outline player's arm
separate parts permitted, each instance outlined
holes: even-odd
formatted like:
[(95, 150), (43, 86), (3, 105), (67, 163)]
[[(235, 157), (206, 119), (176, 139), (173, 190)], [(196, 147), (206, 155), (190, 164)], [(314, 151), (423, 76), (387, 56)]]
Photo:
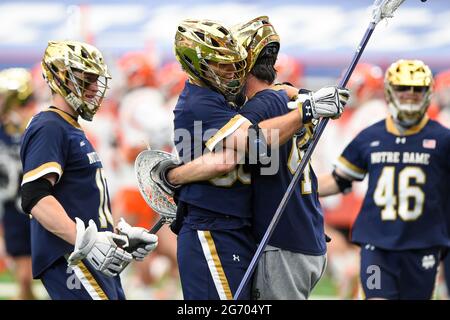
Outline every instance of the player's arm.
[(332, 173), (319, 176), (318, 181), (318, 192), (320, 197), (324, 197), (334, 195), (340, 193), (346, 194), (351, 191), (352, 187), (352, 182), (355, 180), (351, 177), (338, 168), (336, 168)]
[(279, 133), (278, 134), (279, 144), (282, 145), (292, 138), (294, 134), (300, 130), (303, 126), (302, 114), (298, 110), (294, 110), (284, 115), (266, 120), (259, 123), (259, 127), (264, 130), (263, 132), (265, 136), (268, 145), (272, 145), (272, 137), (275, 137), (277, 135), (272, 133), (272, 129)]
[[(301, 90), (296, 100), (288, 103), (288, 107), (294, 110), (284, 115), (262, 121), (257, 124), (252, 125), (250, 121), (245, 121), (232, 133), (227, 136), (224, 140), (224, 145), (228, 148), (241, 152), (248, 152), (249, 140), (248, 142), (249, 130), (253, 130), (256, 132), (262, 129), (266, 144), (271, 146), (272, 142), (272, 137), (278, 136), (278, 142), (281, 145), (288, 141), (304, 124), (309, 123), (314, 119), (318, 119), (323, 117), (338, 118), (342, 113), (345, 105), (349, 97), (349, 90), (335, 87), (325, 87), (315, 92), (311, 92), (306, 90)], [(216, 144), (220, 141), (220, 137), (213, 137), (207, 144), (208, 149), (212, 150)], [(278, 133), (278, 135), (273, 134), (272, 130)]]
[[(223, 175), (232, 171), (245, 155), (242, 149), (248, 150), (248, 129), (251, 125), (250, 121), (246, 121), (227, 139), (226, 146), (232, 145), (236, 148), (229, 148), (227, 147), (222, 150), (214, 152), (210, 152), (187, 163), (180, 166), (174, 167), (175, 163), (173, 163), (169, 160), (165, 163), (162, 162), (159, 168), (161, 179), (166, 181), (174, 189), (180, 185), (201, 181), (205, 181)], [(298, 111), (292, 111), (286, 115), (272, 119), (266, 126), (278, 126), (283, 128), (281, 140), (281, 145), (289, 139), (300, 129)], [(233, 138), (235, 142), (230, 142)], [(269, 143), (271, 142), (269, 137)], [(268, 136), (271, 137), (270, 133)]]
[(238, 156), (238, 154), (235, 150), (229, 149), (224, 149), (223, 151), (211, 152), (197, 158), (192, 161), (177, 167), (167, 168), (167, 173), (165, 174), (169, 183), (173, 185), (181, 185), (195, 182), (208, 180), (228, 173), (234, 169), (239, 161), (241, 160), (242, 156)]
[(362, 181), (367, 173), (367, 160), (364, 156), (365, 142), (367, 138), (366, 134), (360, 134), (347, 145), (342, 154), (336, 161), (334, 171), (330, 174), (326, 174), (318, 178), (318, 190), (319, 196), (324, 197), (336, 194), (340, 192), (345, 194), (351, 191), (353, 181)]
[(76, 224), (68, 215), (65, 210), (54, 196), (52, 195), (53, 187), (57, 180), (57, 175), (54, 173), (50, 173), (36, 180), (24, 184), (21, 189), (22, 205), (24, 212), (29, 213), (46, 229), (74, 246), (76, 237)]
[(88, 228), (85, 228), (84, 222), (80, 219), (75, 217), (76, 223), (70, 218), (65, 210), (56, 198), (52, 195), (53, 187), (56, 182), (58, 177), (55, 173), (50, 173), (30, 182), (25, 183), (21, 188), (22, 206), (24, 212), (28, 212), (47, 230), (74, 246), (74, 250), (70, 255), (68, 259), (69, 265), (77, 265), (81, 260), (86, 259), (98, 270), (108, 276), (116, 276), (123, 270), (132, 259), (132, 255), (121, 248), (127, 246), (128, 240), (126, 236), (115, 234), (108, 231), (99, 233), (94, 222), (90, 219)]

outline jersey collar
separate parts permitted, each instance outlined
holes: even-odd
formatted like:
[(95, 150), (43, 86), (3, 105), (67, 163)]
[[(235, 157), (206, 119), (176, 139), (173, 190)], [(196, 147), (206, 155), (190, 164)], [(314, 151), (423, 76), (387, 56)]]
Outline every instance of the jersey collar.
[(64, 120), (76, 128), (82, 130), (81, 126), (80, 125), (77, 121), (77, 120), (67, 113), (55, 107), (51, 106), (45, 111), (49, 111), (54, 112), (61, 116)]
[(416, 125), (409, 128), (403, 132), (400, 132), (394, 122), (393, 118), (389, 115), (386, 119), (386, 130), (390, 133), (397, 136), (407, 136), (415, 134), (421, 131), (425, 126), (428, 123), (429, 119), (427, 115), (425, 114), (421, 121)]

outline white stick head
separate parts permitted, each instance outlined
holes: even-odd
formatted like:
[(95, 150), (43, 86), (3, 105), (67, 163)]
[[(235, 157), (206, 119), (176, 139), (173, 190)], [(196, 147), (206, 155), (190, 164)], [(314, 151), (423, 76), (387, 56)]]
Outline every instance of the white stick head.
[(393, 17), (393, 14), (396, 9), (405, 1), (403, 0), (375, 0), (372, 11), (372, 22), (376, 24), (377, 24), (382, 20), (385, 18), (389, 18)]

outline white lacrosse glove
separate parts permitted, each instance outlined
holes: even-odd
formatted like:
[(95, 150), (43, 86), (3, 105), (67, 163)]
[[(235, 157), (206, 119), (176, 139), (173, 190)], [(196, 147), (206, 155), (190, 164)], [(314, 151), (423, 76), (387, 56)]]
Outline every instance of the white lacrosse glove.
[(126, 222), (122, 217), (116, 228), (120, 234), (126, 236), (128, 239), (129, 246), (124, 249), (131, 254), (136, 261), (141, 261), (151, 252), (157, 247), (158, 243), (158, 237), (154, 234), (149, 233), (146, 229), (139, 227), (133, 227)]
[(75, 247), (68, 259), (68, 264), (71, 266), (78, 264), (81, 260), (85, 259), (97, 270), (108, 276), (112, 277), (118, 275), (128, 264), (132, 259), (132, 255), (121, 248), (120, 247), (129, 245), (127, 237), (113, 233), (108, 231), (104, 232), (98, 232), (96, 224), (93, 220), (89, 220), (89, 225), (86, 229), (84, 223), (80, 218), (75, 218), (77, 231)]
[(340, 88), (335, 86), (323, 87), (317, 91), (313, 92), (303, 89), (300, 90), (297, 99), (293, 102), (288, 102), (288, 107), (291, 109), (299, 108), (302, 114), (302, 122), (305, 124), (310, 123), (312, 119), (318, 119), (322, 117), (326, 117), (336, 119), (340, 117), (349, 98), (349, 90), (345, 88)]

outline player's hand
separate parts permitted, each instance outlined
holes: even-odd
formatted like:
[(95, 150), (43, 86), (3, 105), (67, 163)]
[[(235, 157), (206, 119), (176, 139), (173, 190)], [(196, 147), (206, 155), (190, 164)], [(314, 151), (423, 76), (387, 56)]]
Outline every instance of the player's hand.
[(84, 223), (80, 218), (75, 218), (77, 233), (75, 247), (68, 259), (68, 265), (75, 265), (85, 258), (96, 270), (97, 270), (110, 277), (118, 275), (128, 264), (132, 259), (132, 255), (120, 247), (128, 245), (128, 240), (126, 236), (115, 234), (109, 231), (103, 232), (98, 232), (97, 227), (93, 220), (89, 220), (89, 225), (86, 229)]
[(181, 185), (175, 185), (171, 184), (167, 177), (167, 175), (170, 170), (180, 166), (180, 163), (174, 161), (169, 159), (162, 160), (154, 166), (151, 172), (151, 176), (154, 182), (165, 192), (169, 195), (173, 196), (175, 191), (181, 187)]
[(298, 96), (298, 89), (293, 86), (292, 84), (285, 82), (283, 83), (278, 83), (271, 86), (271, 89), (277, 91), (282, 90), (286, 92), (290, 100), (294, 101)]
[(309, 123), (313, 119), (318, 119), (322, 117), (327, 117), (335, 119), (339, 118), (342, 113), (347, 102), (350, 94), (348, 89), (334, 86), (331, 86), (322, 88), (317, 91), (313, 92), (301, 89), (299, 92), (299, 96), (295, 102), (290, 102), (289, 105), (290, 108), (296, 107), (301, 109), (303, 119), (303, 123)]
[(154, 234), (149, 233), (146, 229), (139, 227), (133, 227), (126, 222), (122, 217), (117, 226), (117, 229), (120, 234), (126, 236), (128, 239), (128, 247), (123, 248), (132, 255), (135, 260), (141, 261), (158, 246), (158, 237)]

